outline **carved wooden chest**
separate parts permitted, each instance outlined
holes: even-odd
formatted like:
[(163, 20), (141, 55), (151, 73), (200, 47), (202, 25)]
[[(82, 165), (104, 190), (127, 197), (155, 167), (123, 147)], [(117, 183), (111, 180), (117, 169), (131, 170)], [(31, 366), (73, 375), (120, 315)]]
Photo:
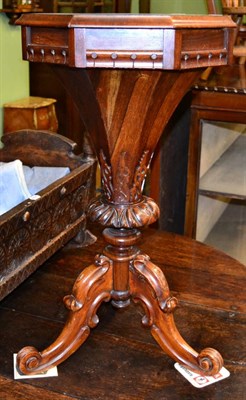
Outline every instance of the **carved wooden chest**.
[(19, 158), (23, 163), (29, 166), (66, 166), (70, 168), (70, 173), (39, 192), (37, 200), (28, 199), (0, 216), (0, 300), (13, 290), (64, 244), (76, 236), (81, 243), (86, 242), (86, 231), (85, 227), (86, 221), (85, 213), (88, 202), (93, 192), (95, 171), (95, 162), (92, 158), (88, 159), (77, 156), (73, 153), (76, 144), (64, 137), (50, 132), (23, 130), (24, 131), (12, 132), (4, 135), (2, 139), (4, 146), (0, 151), (0, 161), (8, 162)]

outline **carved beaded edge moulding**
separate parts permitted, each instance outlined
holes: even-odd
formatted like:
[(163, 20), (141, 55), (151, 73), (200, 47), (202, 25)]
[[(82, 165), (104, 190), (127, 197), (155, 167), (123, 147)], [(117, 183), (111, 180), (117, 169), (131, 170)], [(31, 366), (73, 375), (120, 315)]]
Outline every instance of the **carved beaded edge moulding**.
[[(229, 16), (207, 15), (190, 16), (178, 15), (169, 16), (165, 15), (123, 15), (100, 15), (100, 19), (91, 14), (85, 15), (81, 14), (73, 15), (35, 14), (35, 19), (32, 14), (20, 18), (16, 23), (22, 25), (28, 25), (23, 31), (23, 58), (32, 62), (42, 62), (67, 65), (71, 67), (92, 68), (116, 68), (179, 69), (200, 68), (204, 66), (226, 65), (228, 61), (228, 53), (231, 57), (231, 49), (227, 49), (227, 44), (232, 45), (231, 41), (221, 34), (221, 28), (235, 28), (234, 24)], [(45, 31), (41, 30), (44, 23), (46, 27)], [(211, 41), (216, 45), (211, 48)], [(207, 30), (210, 30), (208, 41)], [(48, 39), (52, 36), (52, 40)]]

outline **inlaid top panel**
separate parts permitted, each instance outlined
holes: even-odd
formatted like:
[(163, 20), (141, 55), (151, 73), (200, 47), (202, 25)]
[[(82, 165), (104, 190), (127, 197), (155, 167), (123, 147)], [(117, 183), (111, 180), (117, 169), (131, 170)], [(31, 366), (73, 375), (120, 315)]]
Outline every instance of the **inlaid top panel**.
[(229, 16), (207, 15), (190, 15), (158, 15), (144, 14), (140, 15), (128, 14), (25, 14), (16, 22), (22, 26), (23, 38), (23, 58), (32, 62), (45, 62), (57, 64), (64, 64), (72, 67), (85, 68), (136, 68), (159, 69), (182, 69), (197, 68), (209, 66), (225, 65), (230, 61), (232, 54), (232, 35), (235, 25)]

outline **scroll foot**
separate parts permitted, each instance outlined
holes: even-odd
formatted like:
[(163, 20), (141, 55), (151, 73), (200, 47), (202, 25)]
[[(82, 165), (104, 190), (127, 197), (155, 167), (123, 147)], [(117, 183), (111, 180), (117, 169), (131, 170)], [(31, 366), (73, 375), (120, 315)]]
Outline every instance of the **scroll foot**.
[(64, 296), (64, 302), (66, 306), (70, 311), (67, 321), (62, 331), (56, 340), (48, 348), (41, 352), (30, 346), (25, 347), (17, 354), (17, 366), (21, 373), (26, 374), (34, 374), (43, 372), (61, 363), (77, 350), (82, 343), (86, 340), (90, 333), (90, 329), (94, 327), (98, 324), (99, 320), (96, 314), (98, 308), (103, 301), (108, 301), (111, 299), (112, 283), (113, 282), (112, 265), (111, 261), (106, 256), (97, 256), (94, 264), (86, 268), (78, 277), (74, 285), (72, 295)]
[(203, 349), (199, 354), (185, 342), (178, 331), (174, 322), (173, 313), (178, 303), (176, 298), (170, 296), (169, 288), (164, 275), (160, 268), (153, 264), (146, 255), (138, 255), (132, 263), (131, 267), (130, 280), (131, 295), (134, 301), (141, 301), (145, 311), (145, 315), (142, 320), (143, 325), (150, 327), (152, 335), (160, 346), (170, 357), (194, 371), (200, 374), (209, 375), (213, 375), (219, 372), (223, 365), (223, 360), (220, 354), (217, 350), (210, 348)]

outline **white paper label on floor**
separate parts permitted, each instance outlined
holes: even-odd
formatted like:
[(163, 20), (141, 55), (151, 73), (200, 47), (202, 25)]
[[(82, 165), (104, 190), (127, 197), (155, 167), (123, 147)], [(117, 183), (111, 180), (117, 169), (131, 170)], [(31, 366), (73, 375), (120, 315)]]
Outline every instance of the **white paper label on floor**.
[(174, 366), (194, 387), (198, 388), (202, 388), (204, 387), (215, 383), (230, 376), (230, 373), (226, 368), (222, 367), (220, 371), (215, 375), (211, 376), (199, 375), (199, 374), (189, 370), (184, 366), (179, 364), (180, 363), (175, 363)]
[(57, 367), (54, 367), (45, 372), (41, 373), (38, 373), (34, 375), (25, 375), (20, 373), (17, 368), (16, 363), (17, 354), (13, 354), (13, 359), (14, 375), (14, 379), (28, 379), (41, 378), (45, 378), (58, 376), (58, 372)]

